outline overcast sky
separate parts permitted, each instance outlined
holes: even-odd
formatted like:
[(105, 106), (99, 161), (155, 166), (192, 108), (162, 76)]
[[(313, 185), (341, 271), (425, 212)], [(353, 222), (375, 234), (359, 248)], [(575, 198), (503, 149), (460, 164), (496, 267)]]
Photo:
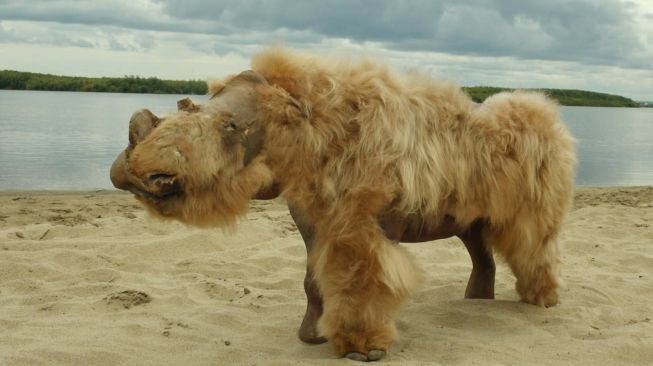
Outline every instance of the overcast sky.
[(442, 0), (370, 1), (218, 0), (94, 0), (0, 1), (0, 69), (88, 76), (114, 76), (135, 75), (177, 79), (205, 79), (247, 69), (250, 56), (268, 44), (282, 44), (309, 52), (347, 54), (377, 57), (392, 63), (398, 69), (419, 68), (428, 70), (440, 78), (452, 79), (463, 85), (485, 85), (515, 87), (577, 88), (619, 94), (638, 100), (653, 100), (653, 0)]

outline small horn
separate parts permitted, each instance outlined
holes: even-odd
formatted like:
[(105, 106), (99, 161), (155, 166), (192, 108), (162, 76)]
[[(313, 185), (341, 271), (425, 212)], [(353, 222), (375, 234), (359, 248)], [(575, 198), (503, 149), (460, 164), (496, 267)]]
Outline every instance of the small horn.
[(191, 113), (198, 112), (200, 109), (200, 107), (194, 103), (191, 99), (187, 97), (177, 101), (177, 105), (178, 111), (183, 111)]
[(143, 140), (159, 123), (160, 119), (156, 116), (148, 109), (141, 109), (133, 114), (130, 120), (129, 125), (129, 141), (131, 148), (137, 144)]

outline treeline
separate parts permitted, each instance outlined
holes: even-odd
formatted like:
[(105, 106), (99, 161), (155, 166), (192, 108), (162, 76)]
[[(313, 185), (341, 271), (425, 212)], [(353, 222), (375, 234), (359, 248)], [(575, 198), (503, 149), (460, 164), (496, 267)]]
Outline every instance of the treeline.
[[(621, 96), (595, 92), (571, 89), (528, 89), (540, 91), (552, 98), (558, 101), (561, 105), (570, 106), (585, 106), (608, 107), (641, 107), (640, 103), (628, 98)], [(493, 87), (464, 87), (463, 90), (476, 102), (480, 103), (490, 96), (503, 91), (511, 91), (515, 89)]]
[[(120, 78), (103, 77), (99, 78), (60, 76), (45, 74), (24, 72), (4, 70), (0, 72), (0, 89), (26, 90), (67, 91), (98, 92), (136, 93), (165, 94), (207, 94), (206, 82), (198, 80), (162, 80), (154, 77), (146, 78), (135, 76), (128, 76)], [(620, 96), (581, 90), (559, 89), (538, 89), (563, 105), (574, 106), (640, 107), (640, 104), (628, 98)], [(514, 90), (509, 88), (487, 87), (464, 87), (463, 89), (476, 102), (481, 103), (488, 97), (499, 92)]]
[(25, 90), (64, 91), (131, 93), (170, 94), (207, 94), (207, 89), (205, 81), (195, 80), (182, 81), (178, 80), (162, 80), (154, 77), (144, 78), (136, 76), (129, 76), (118, 78), (103, 77), (99, 78), (61, 76), (45, 74), (3, 70), (0, 74), (0, 89)]

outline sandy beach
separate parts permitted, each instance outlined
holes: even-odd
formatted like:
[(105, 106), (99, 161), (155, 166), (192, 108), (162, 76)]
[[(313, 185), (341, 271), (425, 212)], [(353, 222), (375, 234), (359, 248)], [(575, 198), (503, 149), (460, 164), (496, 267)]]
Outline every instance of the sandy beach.
[[(305, 250), (299, 234), (282, 201), (256, 201), (234, 234), (215, 229), (198, 229), (150, 218), (131, 195), (112, 191), (62, 193), (21, 191), (0, 193), (0, 365), (335, 365), (355, 363), (337, 358), (329, 345), (306, 345), (295, 336), (306, 304), (303, 289)], [(573, 210), (568, 216), (563, 239), (563, 278), (566, 283), (559, 306), (545, 309), (518, 302), (512, 274), (503, 263), (498, 263), (495, 300), (463, 300), (463, 296), (471, 265), (463, 245), (456, 239), (406, 245), (426, 274), (424, 281), (397, 318), (400, 337), (381, 364), (412, 365), (651, 365), (653, 359), (653, 187), (632, 188), (577, 188)]]

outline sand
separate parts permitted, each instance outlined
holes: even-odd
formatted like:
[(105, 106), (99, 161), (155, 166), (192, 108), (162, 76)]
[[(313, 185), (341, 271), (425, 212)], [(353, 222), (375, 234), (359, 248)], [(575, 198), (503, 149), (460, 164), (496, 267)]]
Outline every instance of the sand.
[[(305, 262), (305, 246), (281, 201), (256, 201), (233, 235), (217, 229), (203, 230), (151, 219), (130, 195), (111, 191), (63, 193), (47, 192), (0, 192), (0, 365), (339, 365), (353, 362), (338, 359), (328, 344), (306, 346), (295, 337), (306, 304), (302, 285)], [(653, 187), (638, 188), (578, 188), (574, 208), (568, 218), (564, 238), (563, 276), (566, 283), (559, 306), (547, 309), (520, 303), (513, 289), (514, 278), (503, 263), (498, 264), (495, 300), (466, 300), (462, 299), (471, 264), (462, 244), (456, 239), (406, 245), (426, 273), (424, 283), (398, 316), (399, 338), (382, 364), (411, 365), (517, 365), (532, 364), (605, 365), (653, 365)]]

